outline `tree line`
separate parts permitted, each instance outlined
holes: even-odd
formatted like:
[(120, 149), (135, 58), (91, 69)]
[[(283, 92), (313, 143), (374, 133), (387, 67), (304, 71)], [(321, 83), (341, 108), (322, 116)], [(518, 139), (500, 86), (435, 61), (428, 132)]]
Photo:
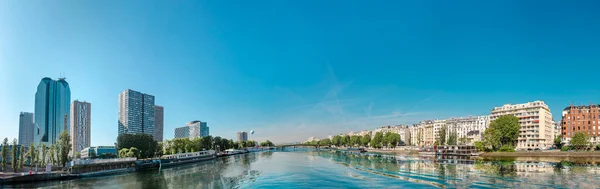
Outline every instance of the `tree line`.
[(142, 159), (155, 157), (159, 157), (163, 155), (169, 155), (173, 154), (195, 152), (205, 150), (212, 150), (223, 151), (227, 149), (240, 149), (248, 147), (253, 147), (258, 145), (263, 146), (273, 146), (272, 142), (268, 140), (259, 144), (255, 141), (250, 140), (241, 142), (219, 137), (206, 136), (192, 139), (186, 138), (177, 138), (160, 142), (155, 141), (151, 135), (143, 134), (121, 134), (117, 139), (117, 144), (118, 156), (122, 158), (127, 157), (134, 157)]
[(36, 146), (31, 142), (27, 152), (25, 152), (25, 147), (23, 146), (18, 147), (17, 139), (13, 139), (11, 148), (9, 151), (9, 142), (8, 138), (5, 138), (2, 143), (0, 158), (2, 159), (1, 164), (2, 171), (6, 171), (10, 159), (11, 168), (12, 168), (14, 172), (18, 172), (23, 169), (24, 165), (27, 164), (30, 166), (38, 166), (43, 167), (50, 163), (53, 166), (60, 166), (65, 167), (67, 162), (70, 160), (69, 153), (71, 149), (71, 143), (69, 135), (67, 131), (62, 131), (59, 136), (59, 139), (56, 144), (48, 146), (44, 143)]
[(353, 136), (344, 135), (346, 136), (338, 135), (334, 136), (333, 139), (329, 139), (317, 140), (306, 142), (306, 144), (315, 145), (329, 146), (348, 147), (365, 147), (380, 148), (385, 147), (394, 148), (399, 145), (405, 145), (404, 141), (401, 141), (401, 137), (398, 133), (388, 132), (385, 133), (381, 132), (376, 132), (372, 138), (369, 134), (362, 136), (355, 135)]

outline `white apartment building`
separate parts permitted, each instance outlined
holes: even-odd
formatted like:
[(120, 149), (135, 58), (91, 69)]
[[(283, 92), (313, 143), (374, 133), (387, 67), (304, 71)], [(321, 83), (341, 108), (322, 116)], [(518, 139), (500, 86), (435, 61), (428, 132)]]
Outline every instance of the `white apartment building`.
[(412, 127), (409, 128), (410, 132), (410, 144), (413, 146), (418, 146), (423, 145), (424, 138), (423, 137), (423, 132), (425, 124), (413, 124)]
[(538, 148), (544, 149), (547, 148), (552, 147), (553, 143), (554, 127), (555, 127), (549, 107), (542, 101), (536, 101), (520, 104), (507, 104), (500, 107), (495, 107), (491, 112), (490, 117), (490, 121), (493, 121), (504, 115), (513, 115), (519, 118), (519, 122), (521, 126), (516, 146), (517, 149)]
[(446, 120), (434, 120), (433, 122), (434, 138), (437, 141), (440, 135), (440, 133), (439, 133), (442, 127), (446, 126)]
[(462, 144), (460, 141), (461, 138), (466, 138), (465, 144), (472, 144), (477, 141), (481, 141), (481, 138), (483, 134), (488, 127), (490, 122), (489, 116), (468, 116), (470, 117), (455, 118), (447, 119), (446, 122), (447, 129), (446, 132), (446, 139), (450, 138), (449, 137), (450, 133), (456, 132), (457, 136), (457, 144)]

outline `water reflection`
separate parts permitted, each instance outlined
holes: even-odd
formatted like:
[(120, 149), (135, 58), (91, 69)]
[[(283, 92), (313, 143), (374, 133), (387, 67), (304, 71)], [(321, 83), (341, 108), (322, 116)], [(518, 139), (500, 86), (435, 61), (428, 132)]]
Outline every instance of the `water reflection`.
[(302, 149), (293, 149), (282, 152), (266, 152), (237, 155), (199, 163), (164, 169), (67, 181), (61, 181), (25, 184), (10, 187), (25, 188), (45, 187), (54, 188), (429, 188), (433, 187), (450, 188), (594, 188), (600, 185), (600, 164), (592, 161), (580, 161), (574, 162), (566, 161), (546, 162), (533, 159), (498, 159), (493, 161), (456, 157), (416, 157), (375, 154), (356, 154), (338, 151)]
[(513, 188), (517, 187), (536, 188), (595, 188), (600, 185), (599, 175), (600, 171), (600, 164), (589, 162), (546, 162), (513, 160), (507, 159), (494, 161), (473, 159), (461, 157), (413, 157), (369, 154), (364, 155), (339, 152), (312, 152), (313, 155), (323, 157), (340, 164), (373, 173), (420, 183), (424, 183), (439, 187), (462, 188), (480, 187), (485, 188)]

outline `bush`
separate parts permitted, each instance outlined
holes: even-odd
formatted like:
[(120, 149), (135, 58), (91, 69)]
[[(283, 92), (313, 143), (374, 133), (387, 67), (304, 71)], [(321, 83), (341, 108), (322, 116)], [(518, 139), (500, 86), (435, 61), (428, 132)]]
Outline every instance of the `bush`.
[(511, 145), (505, 145), (503, 146), (497, 151), (502, 152), (515, 152), (514, 147)]
[(562, 146), (561, 151), (567, 151), (571, 150), (571, 147), (569, 146)]
[(474, 143), (474, 145), (477, 149), (480, 153), (481, 152), (485, 151), (485, 149), (483, 143), (479, 141), (478, 141)]

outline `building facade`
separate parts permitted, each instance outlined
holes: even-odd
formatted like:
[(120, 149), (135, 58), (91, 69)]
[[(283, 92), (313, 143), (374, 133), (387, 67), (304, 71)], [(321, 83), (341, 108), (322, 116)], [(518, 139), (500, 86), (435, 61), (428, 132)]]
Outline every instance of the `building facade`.
[(433, 126), (434, 138), (436, 142), (440, 137), (440, 130), (442, 130), (442, 128), (446, 126), (446, 120), (434, 120), (433, 122)]
[(118, 134), (148, 134), (154, 137), (155, 135), (155, 98), (154, 96), (129, 89), (128, 89), (123, 92), (119, 94), (119, 102), (118, 125)]
[(411, 134), (408, 126), (404, 125), (399, 125), (399, 128), (398, 133), (400, 136), (401, 141), (400, 144), (403, 145), (410, 145)]
[(175, 128), (174, 134), (174, 138), (190, 138), (190, 127), (186, 126), (182, 127), (179, 127)]
[(110, 154), (116, 157), (118, 155), (117, 148), (116, 150), (115, 146), (96, 146), (94, 147), (87, 147), (81, 150), (80, 153), (82, 159), (92, 159), (103, 154)]
[(490, 116), (490, 122), (495, 120), (504, 115), (515, 115), (519, 120), (521, 127), (515, 148), (520, 149), (535, 148), (546, 149), (552, 147), (553, 143), (554, 124), (553, 122), (552, 115), (548, 106), (542, 101), (536, 101), (520, 104), (508, 104), (492, 109)]
[(562, 113), (562, 127), (561, 129), (563, 141), (569, 143), (571, 139), (576, 133), (580, 132), (588, 134), (590, 137), (590, 142), (595, 145), (600, 143), (600, 105), (594, 105), (592, 104), (588, 106), (570, 106), (565, 108)]
[(29, 147), (30, 145), (34, 140), (34, 115), (33, 113), (25, 112), (21, 112), (19, 116), (19, 133), (18, 144), (24, 146)]
[(155, 125), (154, 132), (155, 130), (154, 138), (156, 141), (160, 142), (164, 141), (163, 140), (164, 133), (163, 135), (164, 127), (164, 107), (155, 105)]
[(35, 96), (34, 127), (34, 142), (37, 146), (44, 142), (47, 146), (54, 144), (58, 141), (60, 133), (64, 131), (70, 132), (69, 126), (70, 106), (70, 89), (69, 85), (64, 78), (59, 78), (57, 81), (47, 77), (42, 79), (38, 85)]
[(71, 124), (70, 133), (72, 149), (71, 152), (79, 152), (85, 148), (90, 147), (91, 143), (91, 104), (87, 102), (81, 102), (76, 100), (71, 103), (71, 118), (70, 122)]
[(411, 142), (409, 143), (413, 146), (422, 146), (423, 144), (424, 139), (423, 136), (424, 124), (413, 124), (413, 126), (409, 128), (411, 135), (410, 140)]
[(238, 132), (237, 135), (237, 141), (240, 142), (247, 141), (248, 139), (248, 137), (247, 132), (241, 131), (243, 132)]
[(429, 120), (425, 120), (427, 121), (424, 121), (420, 124), (424, 124), (423, 136), (424, 140), (423, 144), (427, 146), (431, 146), (434, 145), (435, 142), (434, 127), (433, 121)]
[(484, 132), (489, 126), (489, 116), (469, 116), (471, 117), (455, 118), (447, 119), (446, 122), (447, 129), (446, 138), (447, 140), (452, 132), (457, 133), (457, 144), (472, 144), (477, 141), (481, 141), (481, 137)]

